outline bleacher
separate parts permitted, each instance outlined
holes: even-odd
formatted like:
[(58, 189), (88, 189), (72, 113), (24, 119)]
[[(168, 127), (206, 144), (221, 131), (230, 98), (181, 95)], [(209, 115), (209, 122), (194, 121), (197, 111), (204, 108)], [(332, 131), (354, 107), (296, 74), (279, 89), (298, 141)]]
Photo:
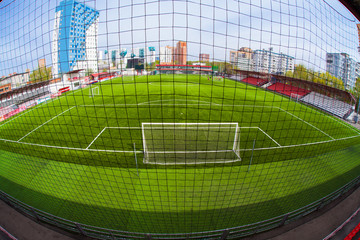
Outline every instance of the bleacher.
[(240, 81), (256, 86), (261, 86), (269, 82), (267, 81), (269, 80), (258, 78), (252, 77), (248, 77)]
[(297, 95), (300, 97), (302, 97), (311, 92), (311, 91), (301, 88), (297, 87), (282, 83), (277, 82), (266, 88), (269, 90), (270, 90), (289, 96)]
[(353, 111), (354, 107), (351, 105), (346, 103), (327, 96), (323, 95), (319, 93), (311, 92), (311, 93), (307, 95), (301, 99), (299, 100), (301, 101), (314, 106), (316, 107), (324, 110), (339, 117), (343, 118), (347, 115)]
[(11, 97), (9, 98), (0, 99), (0, 107), (5, 107), (10, 106), (14, 104), (18, 104), (17, 105), (30, 100), (33, 99), (44, 96), (50, 93), (48, 87), (40, 87), (40, 88), (32, 90), (33, 91), (25, 91), (15, 94), (11, 95)]

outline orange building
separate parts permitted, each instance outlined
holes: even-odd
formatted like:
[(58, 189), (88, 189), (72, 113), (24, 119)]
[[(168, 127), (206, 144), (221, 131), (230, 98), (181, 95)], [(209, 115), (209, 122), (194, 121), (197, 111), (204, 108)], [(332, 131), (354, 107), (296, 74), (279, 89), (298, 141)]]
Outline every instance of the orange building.
[(179, 41), (176, 46), (174, 53), (174, 60), (175, 64), (184, 65), (186, 65), (187, 59), (187, 43), (182, 41)]
[(199, 61), (202, 62), (209, 62), (210, 58), (210, 55), (208, 54), (199, 54)]
[(38, 59), (38, 67), (41, 68), (45, 68), (46, 66), (46, 60), (44, 59)]
[(0, 87), (0, 94), (11, 91), (11, 84), (9, 83), (1, 86)]

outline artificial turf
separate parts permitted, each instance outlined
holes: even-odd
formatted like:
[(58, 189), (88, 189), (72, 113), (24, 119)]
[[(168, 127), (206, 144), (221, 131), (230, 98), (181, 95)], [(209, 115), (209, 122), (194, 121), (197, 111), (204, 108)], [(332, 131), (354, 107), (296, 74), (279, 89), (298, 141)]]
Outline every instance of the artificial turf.
[[(248, 224), (289, 212), (325, 196), (358, 176), (360, 163), (358, 159), (360, 148), (359, 132), (349, 125), (333, 117), (279, 95), (232, 80), (212, 81), (198, 75), (159, 75), (118, 78), (96, 84), (86, 88), (70, 92), (61, 97), (34, 107), (0, 124), (0, 162), (1, 190), (35, 207), (70, 220), (102, 227), (139, 232), (179, 232), (202, 231)], [(240, 149), (241, 161), (224, 163), (222, 158), (196, 164), (177, 164), (177, 158), (156, 160), (150, 164), (142, 162), (143, 145), (141, 127), (143, 122), (168, 123), (216, 123), (225, 122), (238, 123), (240, 130)], [(92, 96), (91, 88), (99, 88), (99, 95)], [(205, 148), (217, 149), (220, 144), (211, 144)], [(133, 153), (134, 143), (136, 147), (138, 164)]]

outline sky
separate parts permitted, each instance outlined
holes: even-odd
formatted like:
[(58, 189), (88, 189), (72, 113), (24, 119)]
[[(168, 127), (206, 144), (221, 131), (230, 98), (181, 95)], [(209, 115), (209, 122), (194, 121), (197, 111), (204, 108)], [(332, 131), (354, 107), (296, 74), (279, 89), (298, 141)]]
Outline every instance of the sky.
[[(127, 48), (129, 53), (131, 48), (155, 46), (158, 54), (159, 47), (168, 45), (175, 46), (177, 41), (186, 41), (188, 48), (188, 60), (197, 60), (199, 53), (208, 53), (213, 61), (229, 61), (229, 52), (243, 47), (249, 47), (254, 50), (259, 49), (268, 49), (272, 47), (274, 52), (282, 53), (295, 57), (295, 64), (302, 64), (317, 71), (326, 71), (325, 59), (327, 52), (346, 52), (356, 61), (360, 61), (360, 57), (357, 51), (359, 41), (357, 34), (356, 21), (352, 14), (336, 0), (225, 0), (221, 1), (211, 0), (80, 0), (78, 1), (92, 7), (100, 12), (98, 31), (98, 50), (109, 50)], [(37, 59), (45, 58), (48, 66), (52, 66), (51, 57), (52, 30), (54, 26), (55, 9), (61, 0), (3, 0), (0, 4), (0, 77), (15, 72), (23, 72), (27, 69), (37, 69)]]

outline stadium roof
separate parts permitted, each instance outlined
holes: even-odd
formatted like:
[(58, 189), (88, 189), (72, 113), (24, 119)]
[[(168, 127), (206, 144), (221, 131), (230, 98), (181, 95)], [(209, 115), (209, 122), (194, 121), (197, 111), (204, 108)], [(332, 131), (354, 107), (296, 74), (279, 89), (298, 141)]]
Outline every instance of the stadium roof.
[(46, 85), (49, 85), (51, 80), (47, 80), (45, 81), (39, 82), (30, 84), (17, 88), (10, 90), (12, 91), (5, 92), (1, 94), (0, 95), (0, 100), (9, 97), (7, 96), (12, 96), (14, 94), (22, 93), (27, 91), (31, 89), (42, 87)]
[(338, 0), (356, 17), (360, 22), (360, 0)]

